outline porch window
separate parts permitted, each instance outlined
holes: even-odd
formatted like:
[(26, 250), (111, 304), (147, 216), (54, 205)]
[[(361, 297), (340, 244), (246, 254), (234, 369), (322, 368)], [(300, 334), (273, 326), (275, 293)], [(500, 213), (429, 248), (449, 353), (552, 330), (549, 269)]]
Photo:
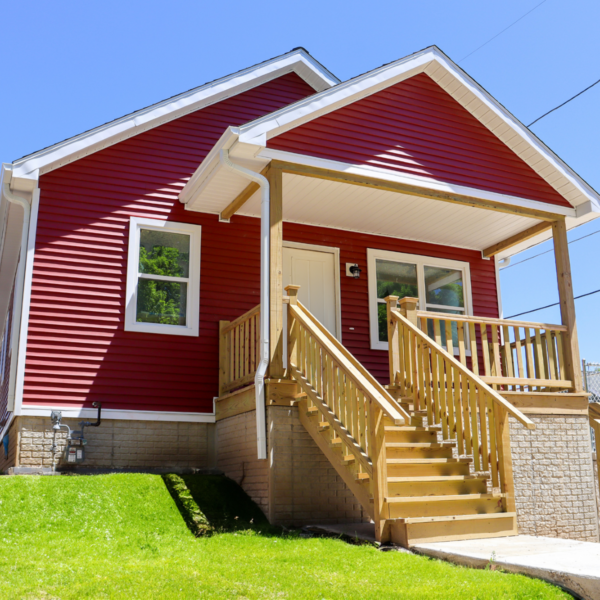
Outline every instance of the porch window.
[(176, 335), (199, 336), (199, 288), (200, 266), (200, 226), (132, 217), (130, 221), (125, 330), (130, 331)]
[[(411, 255), (380, 250), (368, 249), (367, 253), (368, 263), (371, 345), (373, 349), (388, 349), (386, 296), (393, 295), (400, 297), (415, 297), (419, 299), (419, 310), (455, 314), (471, 314), (470, 276), (468, 263), (415, 255)], [(456, 324), (453, 324), (453, 338), (457, 338)], [(445, 331), (442, 331), (442, 343), (446, 344)], [(433, 336), (433, 325), (429, 324), (431, 329), (428, 334)]]

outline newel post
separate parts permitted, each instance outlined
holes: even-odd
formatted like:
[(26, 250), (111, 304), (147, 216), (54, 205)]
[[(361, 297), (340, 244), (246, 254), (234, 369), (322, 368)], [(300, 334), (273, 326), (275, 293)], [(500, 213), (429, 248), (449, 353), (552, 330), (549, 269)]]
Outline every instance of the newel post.
[(418, 298), (410, 297), (405, 297), (400, 300), (400, 307), (402, 315), (406, 317), (408, 321), (416, 327), (418, 327), (417, 309), (418, 305)]
[(222, 397), (224, 386), (229, 383), (230, 367), (230, 341), (231, 337), (228, 333), (224, 333), (224, 331), (229, 325), (231, 321), (219, 321), (219, 384), (218, 395)]
[(499, 470), (501, 491), (504, 495), (503, 501), (504, 509), (508, 512), (516, 512), (514, 479), (513, 472), (510, 438), (510, 433), (509, 412), (504, 408), (493, 402), (493, 414), (496, 427), (496, 436), (498, 451), (498, 466)]
[(292, 317), (291, 307), (297, 306), (298, 299), (297, 297), (300, 286), (296, 285), (289, 285), (284, 288), (289, 298), (289, 303), (287, 325), (287, 359), (288, 371), (293, 366), (298, 366), (298, 350), (297, 346), (298, 334), (297, 320)]
[(398, 342), (398, 321), (392, 317), (391, 311), (397, 308), (398, 300), (398, 296), (389, 295), (385, 299), (387, 307), (387, 321), (388, 343), (389, 347), (388, 351), (389, 361), (389, 375), (390, 385), (395, 385), (397, 376), (400, 370), (400, 360)]

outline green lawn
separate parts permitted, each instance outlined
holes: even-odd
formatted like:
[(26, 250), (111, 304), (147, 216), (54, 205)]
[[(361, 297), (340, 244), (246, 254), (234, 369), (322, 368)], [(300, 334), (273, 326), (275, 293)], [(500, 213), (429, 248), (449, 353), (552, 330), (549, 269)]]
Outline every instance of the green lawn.
[[(208, 537), (193, 537), (161, 477), (141, 473), (79, 477), (0, 477), (0, 598), (52, 599), (89, 598), (295, 598), (324, 599), (409, 598), (413, 599), (570, 598), (563, 591), (540, 581), (495, 571), (473, 570), (399, 552), (381, 552), (371, 546), (350, 545), (339, 540), (282, 535), (264, 526), (245, 502), (238, 520), (229, 506), (219, 518), (219, 501), (213, 479), (205, 486), (200, 476), (184, 478), (209, 519), (214, 521), (220, 532)], [(243, 525), (244, 520), (253, 521), (250, 527)]]

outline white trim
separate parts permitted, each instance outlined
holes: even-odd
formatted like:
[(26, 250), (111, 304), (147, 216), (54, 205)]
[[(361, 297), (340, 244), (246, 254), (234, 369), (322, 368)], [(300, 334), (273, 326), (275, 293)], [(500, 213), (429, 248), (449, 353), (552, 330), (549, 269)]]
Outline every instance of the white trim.
[(576, 218), (576, 209), (546, 203), (539, 201), (493, 192), (476, 188), (443, 182), (425, 177), (400, 173), (378, 167), (353, 165), (338, 161), (267, 148), (259, 152), (258, 158), (273, 159), (308, 166), (361, 176), (378, 178), (385, 181), (416, 186), (437, 191), (468, 196), (514, 206), (539, 210), (549, 213)]
[[(131, 217), (130, 221), (125, 316), (125, 331), (172, 335), (199, 336), (199, 317), (201, 246), (201, 226), (191, 224), (135, 217)], [(138, 269), (139, 263), (140, 229), (148, 229), (158, 231), (166, 231), (189, 235), (190, 239), (189, 266), (189, 273), (187, 278), (168, 278), (156, 276), (155, 279), (165, 279), (187, 283), (186, 326), (136, 322), (137, 291), (140, 274)]]
[[(215, 423), (215, 413), (200, 413), (168, 411), (130, 410), (108, 409), (102, 408), (102, 419), (114, 419), (138, 421), (170, 421)], [(97, 409), (72, 409), (59, 406), (55, 406), (51, 408), (32, 405), (22, 407), (21, 416), (35, 416), (50, 417), (52, 411), (57, 410), (61, 411), (63, 418), (95, 418), (97, 415)]]
[(470, 268), (470, 264), (466, 262), (440, 258), (432, 256), (410, 254), (371, 248), (367, 248), (367, 270), (368, 282), (370, 347), (374, 350), (389, 350), (388, 342), (379, 341), (378, 314), (377, 290), (376, 267), (376, 260), (380, 259), (397, 262), (403, 262), (416, 265), (419, 294), (419, 309), (424, 310), (425, 299), (424, 270), (425, 266), (443, 267), (462, 271), (463, 277), (464, 301), (465, 301), (464, 314), (472, 316), (472, 298)]
[(291, 72), (295, 72), (318, 92), (337, 84), (339, 80), (334, 76), (303, 49), (297, 49), (286, 54), (211, 82), (153, 105), (27, 156), (14, 162), (13, 177), (27, 177), (32, 171), (39, 170), (43, 174), (140, 133), (248, 90)]
[(8, 335), (9, 323), (12, 310), (8, 309), (4, 322), (0, 337), (0, 384), (4, 383), (5, 375), (5, 371), (6, 363), (9, 352), (10, 341), (8, 337), (12, 338), (12, 327), (10, 330), (11, 336)]
[[(14, 414), (19, 416), (23, 401), (24, 385), (28, 330), (30, 311), (36, 239), (40, 199), (40, 190), (37, 186), (32, 195), (27, 252), (27, 258), (25, 268), (25, 272), (21, 313), (17, 362), (15, 389)], [(35, 186), (39, 185), (39, 181), (37, 181)], [(14, 355), (11, 360), (15, 360)]]
[(336, 336), (338, 341), (342, 342), (341, 298), (341, 289), (340, 270), (341, 266), (340, 259), (340, 251), (339, 247), (310, 244), (288, 241), (283, 240), (283, 247), (319, 252), (330, 253), (334, 255), (334, 285), (336, 320)]

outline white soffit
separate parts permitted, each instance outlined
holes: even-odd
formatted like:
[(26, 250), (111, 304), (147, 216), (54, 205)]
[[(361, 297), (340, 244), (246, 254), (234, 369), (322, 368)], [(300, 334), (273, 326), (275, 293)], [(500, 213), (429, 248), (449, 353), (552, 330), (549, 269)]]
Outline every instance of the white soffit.
[[(293, 222), (344, 230), (477, 250), (482, 250), (515, 234), (525, 230), (539, 222), (533, 219), (424, 198), (343, 183), (283, 173), (283, 219), (287, 222)], [(260, 195), (257, 191), (243, 206), (237, 214), (255, 217), (260, 217)]]
[(258, 145), (275, 136), (418, 74), (425, 72), (476, 118), (490, 130), (574, 206), (584, 205), (591, 200), (593, 211), (600, 212), (600, 195), (584, 181), (550, 150), (527, 128), (436, 47), (432, 47), (362, 75), (240, 127), (240, 141)]
[(293, 71), (318, 92), (328, 89), (340, 81), (304, 50), (300, 48), (283, 55), (206, 84), (118, 119), (17, 160), (13, 164), (13, 178), (37, 178), (38, 174), (43, 174), (114, 144), (172, 120), (253, 88)]

